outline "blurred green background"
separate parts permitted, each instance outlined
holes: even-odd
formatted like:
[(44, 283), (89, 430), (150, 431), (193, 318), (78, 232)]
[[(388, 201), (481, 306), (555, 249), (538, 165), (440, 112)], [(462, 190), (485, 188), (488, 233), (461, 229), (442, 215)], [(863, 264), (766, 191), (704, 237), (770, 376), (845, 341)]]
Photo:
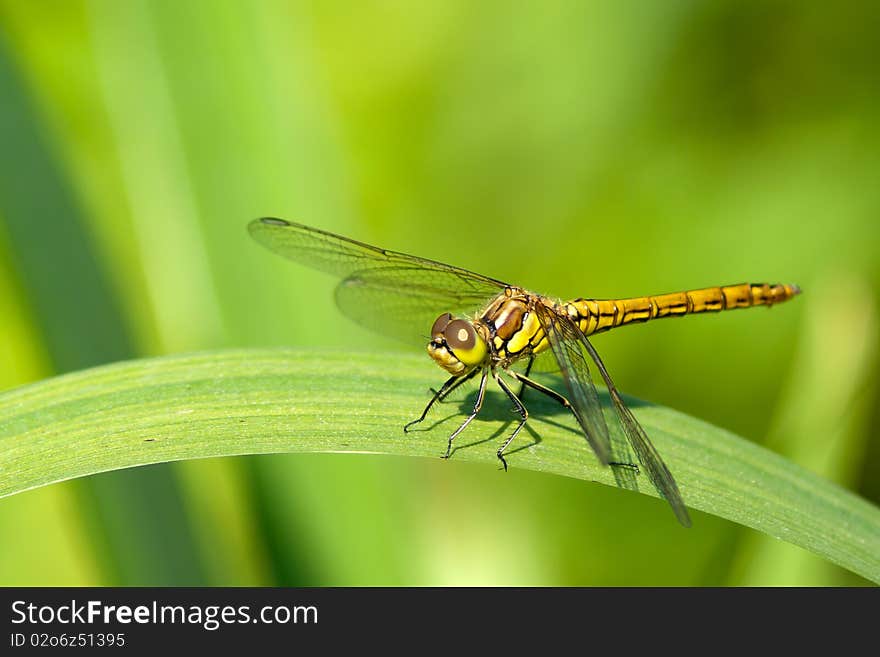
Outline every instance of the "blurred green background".
[[(597, 337), (595, 343), (624, 392), (678, 409), (737, 432), (875, 501), (880, 500), (877, 364), (880, 269), (880, 10), (875, 2), (720, 1), (714, 2), (309, 2), (0, 0), (0, 389), (115, 360), (195, 350), (272, 345), (399, 349), (341, 319), (332, 302), (333, 280), (270, 256), (247, 237), (245, 223), (261, 214), (290, 218), (387, 247), (439, 259), (559, 296), (628, 296), (746, 281), (800, 283), (806, 294), (784, 306), (637, 326)], [(189, 462), (111, 473), (0, 499), (0, 585), (592, 585), (861, 584), (862, 580), (799, 549), (699, 512), (690, 531), (682, 530), (658, 500), (563, 478), (432, 459), (334, 455), (284, 455)], [(444, 378), (425, 356), (425, 388)]]

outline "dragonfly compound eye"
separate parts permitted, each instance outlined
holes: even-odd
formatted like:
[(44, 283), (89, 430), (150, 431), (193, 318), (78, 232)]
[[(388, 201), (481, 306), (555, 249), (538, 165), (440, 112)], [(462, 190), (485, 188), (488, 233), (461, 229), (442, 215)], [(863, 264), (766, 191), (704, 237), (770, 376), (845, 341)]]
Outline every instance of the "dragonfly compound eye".
[(453, 320), (451, 313), (447, 313), (441, 314), (435, 321), (431, 330), (431, 338), (437, 337), (443, 334), (447, 326)]
[(472, 323), (461, 319), (454, 319), (447, 324), (443, 332), (448, 347), (461, 362), (469, 366), (477, 365), (483, 361), (487, 352), (486, 344)]

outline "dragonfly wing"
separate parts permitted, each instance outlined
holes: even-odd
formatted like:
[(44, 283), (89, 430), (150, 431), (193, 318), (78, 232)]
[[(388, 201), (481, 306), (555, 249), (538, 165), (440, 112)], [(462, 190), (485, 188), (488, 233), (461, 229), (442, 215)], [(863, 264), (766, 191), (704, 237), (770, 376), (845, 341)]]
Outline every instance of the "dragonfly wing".
[(460, 268), (423, 258), (376, 247), (325, 231), (276, 218), (263, 218), (252, 221), (248, 228), (253, 238), (268, 249), (288, 259), (343, 279), (336, 291), (337, 302), (344, 314), (365, 326), (382, 334), (409, 341), (426, 336), (434, 320), (442, 312), (460, 313), (473, 310), (490, 299), (507, 285), (503, 282)]
[(611, 458), (611, 446), (608, 428), (602, 410), (602, 406), (590, 373), (588, 363), (584, 356), (580, 340), (582, 335), (576, 324), (566, 315), (562, 315), (539, 303), (535, 308), (538, 317), (563, 377), (575, 417), (600, 462), (604, 465), (608, 465)]
[(430, 327), (441, 312), (450, 312), (457, 316), (470, 314), (500, 292), (496, 286), (489, 287), (481, 282), (462, 278), (456, 270), (426, 269), (421, 266), (400, 265), (355, 272), (339, 283), (335, 291), (337, 306), (346, 316), (365, 327), (385, 336), (409, 342), (430, 340)]
[(597, 352), (582, 333), (579, 338), (595, 363), (605, 382), (626, 436), (641, 464), (646, 470), (650, 480), (660, 494), (670, 505), (680, 523), (686, 527), (691, 527), (691, 521), (675, 481), (672, 475), (644, 430), (622, 399)]

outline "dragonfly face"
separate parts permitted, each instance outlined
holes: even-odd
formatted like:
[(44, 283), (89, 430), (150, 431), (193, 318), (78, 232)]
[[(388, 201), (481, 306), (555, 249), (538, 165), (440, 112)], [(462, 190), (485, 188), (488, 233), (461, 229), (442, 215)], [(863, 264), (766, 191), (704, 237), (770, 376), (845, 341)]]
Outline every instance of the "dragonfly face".
[(489, 352), (484, 327), (478, 323), (459, 318), (455, 318), (448, 312), (438, 316), (431, 329), (431, 340), (427, 346), (428, 353), (440, 367), (455, 376), (465, 376), (486, 362)]
[[(253, 220), (248, 228), (256, 240), (279, 255), (342, 279), (336, 289), (336, 303), (345, 315), (372, 330), (411, 342), (423, 339), (425, 327), (434, 319), (427, 349), (433, 360), (451, 375), (426, 406), (419, 418), (404, 427), (404, 431), (424, 420), (429, 409), (464, 382), (481, 374), (473, 411), (449, 437), (445, 457), (450, 457), (453, 440), (480, 412), (489, 375), (513, 403), (521, 421), (496, 453), (506, 471), (505, 451), (529, 418), (521, 398), (526, 386), (550, 397), (571, 411), (592, 450), (602, 465), (635, 467), (626, 445), (630, 446), (651, 483), (672, 508), (679, 521), (686, 526), (691, 523), (674, 478), (618, 392), (603, 363), (586, 336), (628, 324), (667, 317), (774, 304), (788, 300), (801, 291), (794, 285), (743, 284), (624, 299), (576, 299), (562, 304), (498, 280), (451, 265), (380, 248), (314, 228), (274, 218)], [(553, 353), (567, 396), (528, 378), (534, 357), (545, 350)], [(625, 447), (613, 446), (590, 370), (594, 365), (600, 374), (626, 439)], [(528, 361), (524, 374), (510, 369), (519, 360)], [(521, 384), (517, 394), (511, 389), (504, 376)], [(443, 308), (453, 311), (436, 315)]]

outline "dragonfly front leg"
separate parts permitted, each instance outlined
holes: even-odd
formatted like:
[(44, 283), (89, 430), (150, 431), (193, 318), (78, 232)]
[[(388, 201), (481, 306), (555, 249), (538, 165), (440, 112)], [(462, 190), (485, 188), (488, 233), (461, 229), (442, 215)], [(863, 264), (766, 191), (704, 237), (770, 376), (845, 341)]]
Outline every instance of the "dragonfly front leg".
[(528, 418), (528, 411), (519, 399), (501, 378), (498, 374), (494, 374), (495, 378), (497, 382), (502, 389), (513, 402), (521, 418), (519, 424), (503, 445), (497, 452), (497, 456), (502, 463), (505, 471), (507, 471), (507, 463), (503, 456), (503, 453), (516, 437), (525, 424)]
[(488, 368), (482, 369), (482, 376), (476, 400), (472, 412), (469, 416), (449, 438), (445, 455), (441, 458), (449, 459), (453, 440), (461, 433), (476, 416), (479, 412), (482, 406), (486, 388), (488, 373)]
[[(479, 370), (475, 369), (468, 374), (462, 377), (452, 377), (456, 379), (454, 383), (447, 388), (446, 385), (439, 391), (430, 388), (431, 392), (437, 395), (436, 401), (440, 403), (445, 403), (448, 396), (461, 385), (475, 376)], [(432, 399), (432, 404), (435, 402)]]
[(447, 380), (439, 390), (433, 391), (433, 396), (424, 409), (419, 418), (408, 423), (404, 427), (404, 433), (407, 433), (410, 427), (423, 421), (433, 404), (444, 397), (456, 387), (463, 382), (463, 377), (453, 376)]

